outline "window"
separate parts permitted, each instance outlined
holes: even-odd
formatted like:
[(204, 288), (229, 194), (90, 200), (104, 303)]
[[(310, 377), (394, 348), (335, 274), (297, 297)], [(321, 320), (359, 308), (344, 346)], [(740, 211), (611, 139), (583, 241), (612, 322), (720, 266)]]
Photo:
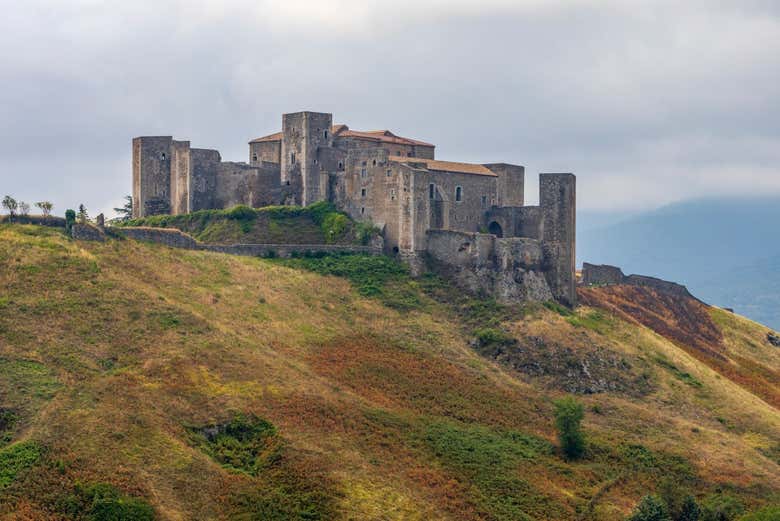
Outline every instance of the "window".
[(343, 170), (344, 169), (344, 165), (343, 161), (339, 161), (338, 164), (338, 168), (339, 170)]
[(318, 160), (316, 159), (314, 159), (313, 162), (314, 165), (317, 165), (318, 164)]
[(482, 208), (486, 208), (487, 206), (487, 196), (485, 195), (484, 194), (481, 198), (481, 202)]
[(366, 168), (362, 168), (361, 171), (361, 178), (365, 178), (367, 175), (367, 170)]
[(296, 160), (295, 153), (293, 152), (291, 152), (290, 156), (290, 160), (291, 164), (295, 164)]
[(323, 135), (324, 139), (328, 139), (328, 130), (324, 130), (323, 133)]
[(258, 158), (257, 154), (253, 154), (252, 158), (253, 159), (251, 160), (256, 162), (258, 159)]
[(390, 190), (391, 200), (395, 200), (396, 196), (396, 190), (394, 189), (392, 189)]
[(375, 158), (372, 163), (372, 166), (376, 166), (377, 164), (377, 162)]
[(361, 207), (361, 214), (364, 214), (365, 212), (365, 208), (363, 207)]
[(163, 151), (163, 153), (161, 153), (161, 160), (166, 160), (166, 155)]
[(364, 198), (366, 197), (366, 189), (364, 188), (362, 189), (361, 190), (361, 197)]
[(386, 172), (386, 176), (389, 177), (393, 176), (392, 175), (392, 170), (390, 169), (389, 168)]
[(461, 202), (462, 200), (462, 187), (460, 186), (456, 186), (455, 193), (455, 198), (456, 202)]
[(432, 200), (435, 198), (435, 186), (432, 182), (430, 185), (429, 183), (429, 199)]

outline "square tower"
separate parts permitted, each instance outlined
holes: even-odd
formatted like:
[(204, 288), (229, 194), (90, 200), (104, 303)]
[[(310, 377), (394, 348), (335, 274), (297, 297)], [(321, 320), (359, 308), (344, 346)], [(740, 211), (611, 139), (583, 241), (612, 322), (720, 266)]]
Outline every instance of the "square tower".
[(156, 136), (154, 137), (138, 137), (133, 139), (133, 217), (137, 218), (149, 215), (170, 213), (171, 205), (171, 163), (173, 136)]
[(320, 178), (320, 167), (318, 157), (318, 151), (320, 147), (331, 147), (333, 138), (331, 134), (332, 120), (332, 114), (311, 112), (306, 111), (295, 113), (284, 114), (282, 124), (281, 169), (282, 190), (288, 202), (305, 206), (324, 199), (326, 195), (322, 189)]

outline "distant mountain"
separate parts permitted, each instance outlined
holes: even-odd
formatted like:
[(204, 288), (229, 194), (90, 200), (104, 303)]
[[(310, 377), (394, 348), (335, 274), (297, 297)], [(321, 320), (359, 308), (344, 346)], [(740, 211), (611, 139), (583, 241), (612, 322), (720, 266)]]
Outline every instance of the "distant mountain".
[(686, 284), (694, 295), (712, 304), (733, 308), (738, 312), (776, 329), (780, 329), (780, 197), (768, 198), (725, 198), (694, 200), (673, 204), (654, 211), (626, 218), (616, 218), (609, 224), (603, 224), (609, 217), (583, 214), (578, 232), (578, 260), (618, 265), (627, 273), (647, 274)]

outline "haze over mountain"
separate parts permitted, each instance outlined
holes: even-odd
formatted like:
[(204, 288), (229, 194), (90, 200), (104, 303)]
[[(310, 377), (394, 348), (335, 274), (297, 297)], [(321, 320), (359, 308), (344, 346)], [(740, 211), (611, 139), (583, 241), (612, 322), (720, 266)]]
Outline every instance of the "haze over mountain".
[(777, 227), (780, 220), (780, 197), (759, 198), (714, 198), (688, 201), (672, 204), (653, 211), (632, 216), (582, 213), (579, 224), (578, 255), (579, 262), (603, 263), (621, 266), (625, 272), (651, 275), (686, 284), (697, 297), (715, 305), (734, 308), (737, 312), (776, 329), (780, 329), (780, 244)]

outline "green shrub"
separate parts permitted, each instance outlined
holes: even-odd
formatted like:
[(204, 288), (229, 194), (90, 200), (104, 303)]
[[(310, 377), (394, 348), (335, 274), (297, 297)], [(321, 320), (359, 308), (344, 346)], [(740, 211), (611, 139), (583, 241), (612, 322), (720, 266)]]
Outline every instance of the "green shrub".
[(497, 355), (503, 348), (516, 344), (517, 340), (500, 329), (487, 327), (477, 329), (474, 333), (478, 351), (484, 355), (493, 356)]
[(739, 521), (776, 521), (780, 520), (780, 506), (769, 506), (760, 510), (743, 516), (739, 518)]
[(584, 410), (582, 405), (572, 397), (566, 397), (554, 402), (555, 410), (556, 425), (561, 448), (567, 458), (572, 459), (578, 459), (584, 454), (585, 446), (585, 440), (584, 435), (581, 430), (581, 422), (584, 416)]
[(325, 216), (320, 225), (327, 243), (332, 243), (342, 237), (349, 227), (350, 221), (346, 215), (341, 213), (331, 212)]
[(715, 494), (706, 498), (702, 503), (701, 508), (702, 512), (701, 519), (704, 521), (731, 521), (736, 519), (744, 513), (744, 507), (740, 501), (732, 496), (723, 494)]
[(141, 499), (132, 497), (122, 494), (112, 485), (105, 483), (95, 483), (91, 484), (76, 484), (74, 493), (62, 498), (59, 502), (57, 510), (71, 518), (84, 519), (92, 521), (151, 521), (155, 519), (154, 510), (148, 503)]
[(0, 491), (14, 482), (19, 473), (31, 467), (38, 461), (44, 451), (41, 446), (35, 442), (27, 441), (11, 445), (0, 450)]
[(231, 220), (248, 221), (254, 220), (257, 216), (257, 212), (252, 208), (248, 206), (244, 205), (237, 205), (225, 211), (225, 217)]
[(252, 415), (237, 414), (228, 422), (224, 424), (189, 429), (194, 443), (217, 462), (230, 469), (254, 475), (259, 475), (260, 471), (279, 460), (281, 452), (281, 441), (277, 435), (276, 428), (270, 422)]
[(701, 509), (695, 500), (692, 495), (687, 495), (682, 504), (678, 512), (674, 512), (674, 517), (675, 521), (698, 521), (701, 516)]
[(652, 495), (647, 495), (641, 500), (628, 519), (628, 521), (672, 521), (666, 506), (662, 500), (656, 496)]
[(71, 231), (72, 227), (76, 220), (76, 212), (72, 209), (67, 209), (65, 213), (66, 229), (69, 233)]

